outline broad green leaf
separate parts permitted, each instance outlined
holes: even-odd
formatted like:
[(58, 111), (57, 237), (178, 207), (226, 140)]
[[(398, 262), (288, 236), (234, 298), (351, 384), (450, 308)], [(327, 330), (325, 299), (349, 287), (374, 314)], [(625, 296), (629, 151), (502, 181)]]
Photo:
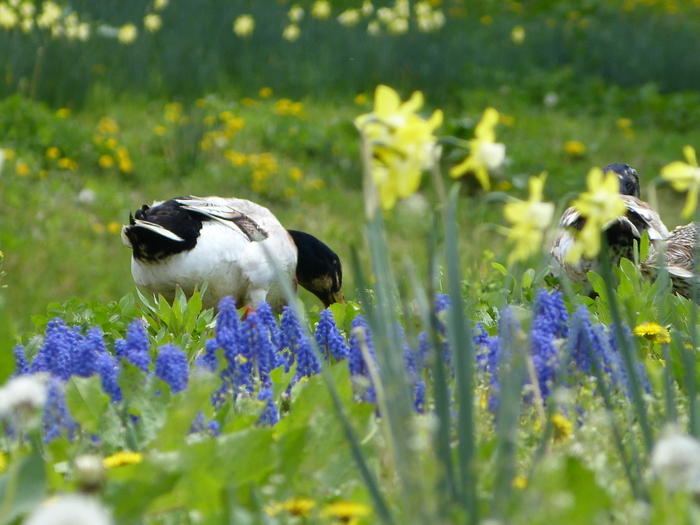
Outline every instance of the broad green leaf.
[(34, 453), (10, 464), (8, 470), (0, 479), (0, 525), (12, 523), (16, 518), (33, 509), (44, 499), (46, 488), (46, 477), (44, 461), (40, 454)]
[(109, 395), (102, 390), (100, 377), (97, 375), (87, 378), (73, 376), (68, 383), (66, 387), (66, 400), (70, 413), (80, 425), (83, 430), (93, 434), (98, 434), (101, 420), (110, 401)]

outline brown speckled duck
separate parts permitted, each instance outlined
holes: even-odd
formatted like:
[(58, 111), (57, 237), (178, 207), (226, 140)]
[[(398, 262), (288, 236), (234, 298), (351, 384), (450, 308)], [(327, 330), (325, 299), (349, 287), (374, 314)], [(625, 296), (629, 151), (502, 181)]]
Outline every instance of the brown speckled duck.
[[(692, 223), (676, 227), (671, 233), (666, 242), (665, 257), (666, 266), (675, 292), (687, 298), (691, 296), (691, 288), (693, 277), (693, 266), (694, 250), (698, 245), (698, 230), (700, 223)], [(655, 280), (658, 271), (660, 254), (656, 252), (648, 256), (641, 266), (643, 274)], [(696, 276), (696, 282), (700, 282)]]

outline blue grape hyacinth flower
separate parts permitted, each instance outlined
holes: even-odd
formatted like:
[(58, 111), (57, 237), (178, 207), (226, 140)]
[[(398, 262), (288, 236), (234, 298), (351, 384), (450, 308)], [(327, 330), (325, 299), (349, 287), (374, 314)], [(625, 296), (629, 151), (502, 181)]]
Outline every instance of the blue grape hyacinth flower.
[(155, 360), (155, 375), (169, 385), (173, 394), (177, 393), (187, 388), (189, 376), (189, 370), (186, 353), (173, 345), (164, 345), (159, 351)]
[(324, 309), (321, 313), (320, 318), (315, 331), (314, 337), (319, 350), (326, 360), (330, 360), (331, 355), (336, 362), (347, 358), (348, 354), (348, 347), (336, 324), (334, 317), (330, 309)]

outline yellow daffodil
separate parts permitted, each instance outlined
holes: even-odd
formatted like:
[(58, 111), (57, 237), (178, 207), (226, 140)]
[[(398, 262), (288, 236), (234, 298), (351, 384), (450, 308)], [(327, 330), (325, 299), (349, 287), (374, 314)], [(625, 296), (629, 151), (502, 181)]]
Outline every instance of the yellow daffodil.
[(255, 26), (255, 22), (252, 16), (248, 14), (244, 14), (237, 17), (233, 24), (233, 30), (236, 35), (242, 38), (246, 38), (251, 36), (254, 30)]
[(318, 0), (312, 5), (311, 12), (312, 16), (318, 19), (328, 19), (331, 13), (331, 8), (330, 3), (326, 0)]
[(650, 322), (639, 324), (633, 331), (634, 335), (645, 338), (653, 343), (670, 343), (670, 334), (664, 327), (656, 323)]
[(475, 127), (475, 138), (469, 141), (470, 154), (464, 161), (450, 170), (450, 175), (454, 178), (460, 177), (466, 173), (473, 173), (486, 191), (490, 190), (489, 170), (494, 170), (502, 164), (505, 158), (505, 144), (495, 142), (495, 127), (499, 121), (499, 112), (493, 108), (489, 107), (485, 111), (480, 122)]
[(674, 189), (678, 191), (688, 191), (686, 203), (681, 213), (684, 218), (688, 218), (694, 214), (698, 203), (698, 193), (700, 190), (700, 168), (697, 161), (695, 150), (687, 144), (683, 149), (684, 154), (688, 162), (676, 161), (669, 164), (661, 169), (661, 177), (671, 182)]
[(511, 32), (511, 39), (515, 45), (520, 45), (524, 42), (526, 34), (525, 30), (522, 26), (518, 25), (513, 28)]
[(355, 125), (361, 132), (366, 145), (372, 152), (372, 180), (378, 189), (380, 202), (385, 210), (391, 209), (398, 199), (408, 197), (418, 189), (423, 169), (431, 168), (437, 159), (435, 130), (442, 124), (443, 116), (441, 110), (436, 110), (429, 119), (425, 120), (415, 113), (423, 106), (423, 95), (419, 92), (415, 92), (408, 101), (402, 103), (398, 94), (390, 87), (379, 85), (375, 93), (374, 112), (362, 115), (355, 119)]
[(288, 24), (284, 29), (282, 35), (283, 38), (290, 42), (295, 42), (299, 37), (301, 32), (299, 26), (295, 24)]
[(338, 17), (338, 21), (343, 25), (349, 27), (354, 27), (359, 22), (361, 18), (361, 12), (357, 9), (348, 9), (342, 13)]
[(144, 26), (149, 32), (154, 33), (158, 31), (162, 26), (162, 20), (159, 15), (154, 13), (150, 13), (144, 17)]
[(288, 13), (289, 20), (293, 23), (297, 23), (301, 22), (305, 14), (304, 9), (297, 4), (294, 4), (290, 9)]
[(141, 463), (143, 460), (143, 454), (137, 452), (121, 451), (105, 458), (104, 458), (103, 462), (106, 469), (127, 465), (131, 465)]
[(588, 192), (584, 192), (573, 202), (573, 206), (577, 209), (581, 216), (586, 219), (585, 225), (576, 235), (574, 246), (567, 255), (567, 262), (576, 262), (583, 256), (589, 259), (596, 257), (600, 251), (601, 243), (601, 230), (607, 223), (626, 212), (626, 207), (619, 193), (619, 180), (616, 174), (612, 172), (605, 174), (598, 168), (592, 168), (589, 173), (587, 179)]
[(130, 23), (124, 25), (119, 29), (117, 37), (118, 41), (123, 44), (128, 45), (132, 44), (136, 39), (138, 35), (138, 30), (134, 24)]
[(538, 177), (531, 177), (529, 181), (529, 199), (525, 201), (515, 199), (504, 206), (505, 219), (513, 225), (508, 234), (508, 242), (517, 244), (509, 256), (509, 264), (514, 261), (527, 259), (530, 255), (537, 253), (541, 247), (545, 231), (552, 222), (555, 208), (554, 204), (542, 201), (544, 186), (547, 174), (543, 173)]

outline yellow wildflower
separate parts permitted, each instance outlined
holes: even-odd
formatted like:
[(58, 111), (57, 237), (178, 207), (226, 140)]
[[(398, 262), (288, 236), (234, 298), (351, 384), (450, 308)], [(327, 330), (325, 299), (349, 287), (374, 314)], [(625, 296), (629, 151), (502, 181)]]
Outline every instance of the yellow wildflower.
[(290, 42), (295, 42), (299, 37), (301, 32), (299, 26), (295, 24), (290, 24), (283, 29), (282, 37)]
[(113, 234), (117, 234), (121, 232), (122, 226), (121, 224), (115, 221), (112, 221), (108, 223), (107, 228), (109, 232)]
[(663, 167), (661, 173), (662, 178), (670, 181), (674, 189), (678, 191), (688, 190), (686, 203), (681, 213), (685, 219), (693, 215), (697, 207), (698, 199), (698, 193), (700, 190), (700, 168), (697, 161), (695, 150), (687, 144), (683, 149), (684, 154), (688, 162), (676, 161)]
[(364, 0), (361, 9), (363, 16), (368, 16), (372, 14), (374, 10), (374, 6), (370, 0)]
[(247, 158), (245, 154), (238, 152), (234, 150), (228, 150), (224, 152), (224, 157), (228, 159), (234, 166), (239, 166), (245, 164), (247, 160)]
[(107, 148), (114, 149), (118, 146), (118, 142), (116, 138), (112, 137), (108, 138), (104, 143)]
[(98, 133), (105, 135), (111, 134), (115, 134), (119, 132), (119, 127), (116, 122), (112, 119), (105, 116), (100, 119), (98, 123), (97, 128)]
[(515, 45), (520, 45), (524, 42), (526, 34), (525, 30), (522, 26), (518, 25), (513, 28), (511, 32), (511, 39)]
[(288, 13), (289, 20), (293, 23), (297, 23), (301, 22), (304, 16), (304, 9), (297, 4), (294, 4), (290, 9)]
[(338, 17), (338, 21), (343, 25), (349, 27), (353, 27), (358, 24), (361, 18), (361, 12), (357, 9), (348, 9), (342, 13)]
[(103, 462), (106, 469), (127, 465), (131, 465), (141, 463), (143, 460), (143, 455), (142, 453), (126, 451), (121, 451), (104, 458)]
[(493, 17), (489, 15), (483, 15), (479, 20), (482, 24), (487, 26), (492, 24), (493, 22)]
[(155, 0), (154, 5), (154, 10), (159, 11), (164, 9), (168, 5), (169, 1), (170, 0)]
[(165, 126), (159, 125), (154, 127), (154, 134), (158, 136), (162, 136), (167, 132), (167, 128)]
[(75, 171), (78, 167), (77, 162), (69, 158), (65, 157), (58, 160), (58, 166), (63, 169), (66, 169), (71, 171)]
[(527, 486), (527, 478), (522, 476), (515, 476), (513, 480), (512, 484), (514, 488), (522, 490), (526, 488)]
[(567, 255), (567, 261), (576, 262), (583, 256), (589, 259), (596, 257), (600, 251), (601, 241), (601, 230), (608, 222), (625, 213), (626, 207), (619, 193), (619, 179), (615, 173), (609, 172), (605, 174), (598, 168), (592, 168), (589, 173), (587, 179), (588, 192), (584, 192), (572, 204), (586, 220), (584, 227), (576, 234), (574, 246)]
[(15, 158), (16, 154), (14, 150), (8, 148), (3, 150), (5, 160), (11, 160)]
[(634, 335), (645, 338), (653, 343), (670, 343), (670, 334), (664, 327), (656, 323), (648, 322), (638, 325), (633, 331)]
[(371, 173), (373, 182), (377, 186), (382, 207), (386, 210), (391, 209), (399, 198), (406, 198), (418, 189), (423, 170), (432, 167), (439, 155), (436, 148), (436, 138), (432, 133), (442, 124), (443, 116), (441, 110), (436, 110), (427, 121), (417, 115), (417, 111), (423, 106), (423, 94), (415, 91), (408, 101), (402, 103), (396, 91), (389, 87), (381, 85), (376, 88), (374, 112), (358, 116), (355, 120), (355, 125), (361, 132), (366, 145), (371, 151), (373, 159)]
[(61, 108), (56, 111), (56, 116), (60, 118), (67, 118), (70, 114), (70, 110), (67, 108)]
[(105, 228), (104, 224), (100, 223), (93, 223), (92, 226), (93, 231), (98, 234), (102, 234), (105, 232)]
[(26, 162), (22, 161), (18, 161), (15, 166), (15, 171), (17, 175), (21, 177), (25, 177), (29, 175), (31, 170), (29, 166)]
[(581, 157), (585, 154), (586, 150), (586, 146), (581, 142), (576, 140), (567, 141), (564, 145), (564, 150), (566, 154), (572, 158), (577, 158)]
[(303, 176), (303, 172), (300, 168), (296, 167), (293, 167), (289, 169), (289, 175), (293, 180), (297, 181), (301, 180)]
[(387, 28), (389, 32), (396, 35), (403, 34), (407, 33), (409, 26), (408, 19), (400, 17), (393, 20), (388, 24)]
[(144, 17), (144, 26), (149, 32), (154, 33), (158, 31), (162, 26), (162, 20), (159, 15), (154, 13), (150, 13)]
[(16, 11), (7, 4), (3, 2), (4, 3), (0, 3), (0, 26), (7, 30), (12, 29), (19, 21), (19, 17)]
[(98, 159), (98, 163), (102, 168), (106, 169), (111, 168), (114, 164), (114, 159), (111, 155), (105, 154)]
[(251, 36), (255, 28), (255, 22), (252, 16), (248, 14), (244, 14), (237, 17), (233, 24), (233, 30), (236, 35), (242, 38), (247, 38)]
[(326, 506), (323, 512), (324, 516), (337, 518), (342, 521), (348, 521), (354, 518), (371, 515), (371, 508), (365, 504), (352, 502), (338, 501)]
[(52, 160), (58, 159), (61, 155), (60, 148), (54, 146), (52, 147), (47, 148), (46, 153), (46, 158)]
[(464, 161), (450, 170), (450, 174), (453, 178), (457, 178), (467, 173), (473, 173), (486, 191), (490, 190), (489, 171), (498, 168), (505, 159), (505, 144), (495, 142), (495, 134), (494, 129), (499, 121), (499, 112), (493, 108), (489, 107), (485, 111), (480, 122), (475, 127), (475, 138), (469, 141), (470, 154)]
[(138, 35), (138, 30), (133, 23), (129, 23), (124, 25), (119, 29), (117, 37), (118, 41), (123, 44), (128, 45), (132, 44), (136, 39)]
[(355, 104), (359, 105), (363, 105), (367, 103), (368, 99), (367, 95), (363, 93), (359, 93), (354, 99)]
[(262, 98), (270, 98), (273, 94), (273, 90), (269, 87), (262, 87), (259, 92), (259, 96)]
[(552, 416), (551, 421), (553, 425), (554, 429), (554, 441), (557, 442), (562, 441), (571, 435), (573, 431), (573, 425), (567, 418), (560, 414), (556, 414)]
[(37, 25), (41, 28), (49, 28), (55, 25), (60, 19), (62, 15), (62, 8), (58, 6), (55, 2), (49, 0), (42, 3), (42, 13), (37, 18)]
[(204, 125), (205, 123), (205, 126), (210, 127), (214, 126), (216, 122), (216, 117), (209, 115), (210, 116), (206, 116), (203, 120)]
[(275, 516), (283, 511), (288, 513), (293, 516), (307, 517), (316, 505), (316, 501), (308, 498), (302, 498), (296, 497), (286, 500), (285, 502), (277, 503), (265, 507), (265, 512), (271, 516)]
[(331, 11), (330, 3), (326, 0), (317, 0), (313, 5), (311, 9), (311, 14), (314, 18), (321, 19), (326, 19), (330, 17)]
[(512, 225), (507, 238), (509, 243), (515, 243), (515, 247), (509, 257), (509, 262), (526, 259), (531, 255), (539, 252), (544, 237), (544, 233), (551, 223), (554, 215), (555, 204), (542, 201), (544, 186), (547, 174), (543, 173), (538, 177), (531, 177), (529, 181), (529, 199), (525, 201), (515, 199), (504, 206), (504, 216)]

